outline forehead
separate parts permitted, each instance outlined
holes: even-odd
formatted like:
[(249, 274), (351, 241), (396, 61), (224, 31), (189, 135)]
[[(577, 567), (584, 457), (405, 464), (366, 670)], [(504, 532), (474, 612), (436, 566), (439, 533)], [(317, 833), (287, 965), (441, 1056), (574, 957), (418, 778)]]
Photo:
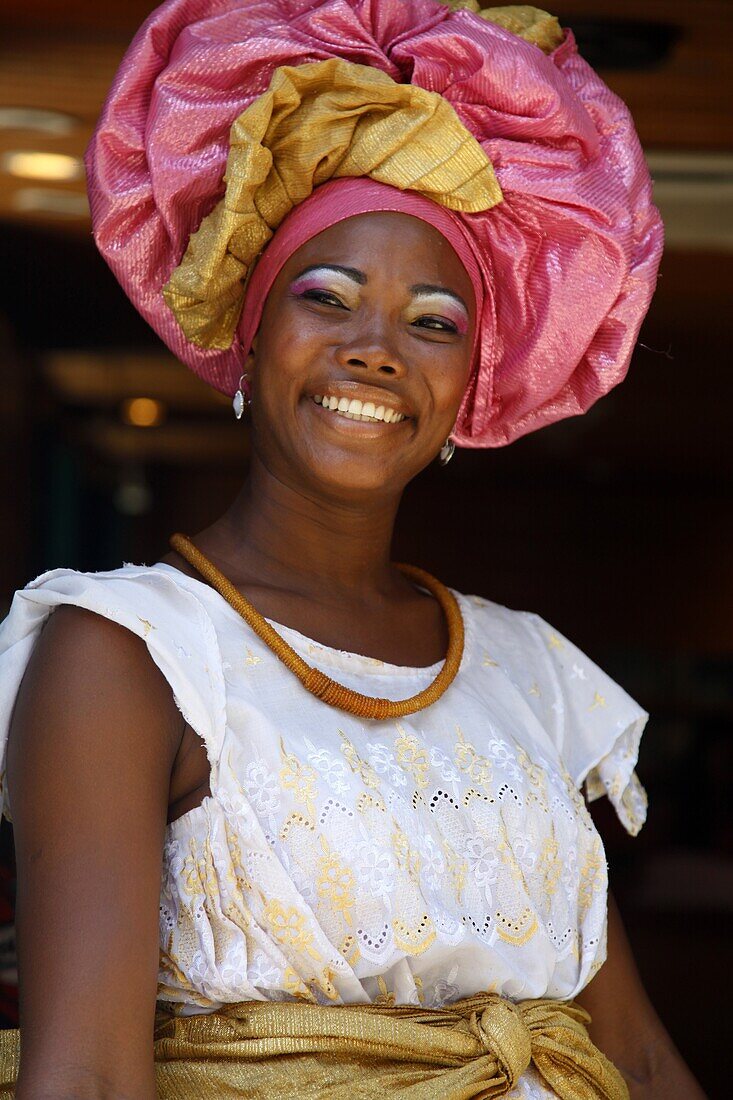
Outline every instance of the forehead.
[(358, 268), (368, 276), (387, 271), (397, 278), (403, 278), (408, 283), (444, 283), (472, 298), (471, 280), (462, 263), (445, 237), (436, 229), (423, 220), (407, 214), (395, 212), (371, 212), (350, 217), (324, 230), (302, 245), (288, 260), (284, 272), (291, 276), (306, 266), (329, 263)]

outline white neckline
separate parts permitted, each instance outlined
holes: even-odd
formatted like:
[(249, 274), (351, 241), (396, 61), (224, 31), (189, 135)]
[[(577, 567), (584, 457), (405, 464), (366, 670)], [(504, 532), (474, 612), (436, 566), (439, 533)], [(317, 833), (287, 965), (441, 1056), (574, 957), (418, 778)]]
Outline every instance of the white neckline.
[[(424, 679), (427, 683), (437, 675), (444, 663), (444, 659), (427, 666), (411, 666), (397, 665), (361, 654), (337, 649), (326, 645), (305, 635), (293, 628), (266, 617), (266, 621), (305, 659), (314, 664), (327, 666), (348, 672), (385, 678)], [(183, 587), (187, 584), (193, 585), (198, 593), (203, 589), (209, 601), (213, 601), (221, 613), (233, 616), (235, 621), (250, 629), (241, 617), (216, 589), (196, 577), (192, 577), (166, 562), (158, 562), (148, 568), (153, 571), (163, 570)], [(459, 604), (464, 624), (464, 649), (459, 672), (465, 668), (470, 659), (474, 636), (474, 624), (469, 600), (454, 589), (450, 589)]]

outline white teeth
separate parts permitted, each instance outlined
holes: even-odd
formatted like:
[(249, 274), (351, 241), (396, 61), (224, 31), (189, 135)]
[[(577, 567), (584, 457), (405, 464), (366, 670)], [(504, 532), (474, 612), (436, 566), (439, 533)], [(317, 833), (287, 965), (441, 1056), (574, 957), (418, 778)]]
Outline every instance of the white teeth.
[(314, 395), (313, 400), (327, 409), (338, 412), (347, 418), (366, 422), (383, 421), (387, 423), (398, 423), (405, 419), (405, 415), (383, 405), (375, 406), (373, 402), (368, 401), (363, 403), (357, 399), (339, 398), (327, 395)]

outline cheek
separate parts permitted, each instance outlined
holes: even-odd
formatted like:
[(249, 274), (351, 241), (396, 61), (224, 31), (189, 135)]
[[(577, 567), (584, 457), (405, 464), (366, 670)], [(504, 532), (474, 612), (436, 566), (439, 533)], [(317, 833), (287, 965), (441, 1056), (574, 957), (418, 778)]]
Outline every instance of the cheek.
[(471, 354), (464, 349), (452, 349), (453, 354), (441, 356), (441, 362), (432, 373), (432, 391), (436, 409), (450, 415), (455, 415), (462, 399), (471, 375)]
[(319, 340), (310, 319), (295, 311), (285, 307), (280, 308), (271, 315), (265, 314), (257, 339), (257, 367), (263, 379), (265, 375), (277, 385), (286, 382), (289, 378), (296, 377), (317, 352)]

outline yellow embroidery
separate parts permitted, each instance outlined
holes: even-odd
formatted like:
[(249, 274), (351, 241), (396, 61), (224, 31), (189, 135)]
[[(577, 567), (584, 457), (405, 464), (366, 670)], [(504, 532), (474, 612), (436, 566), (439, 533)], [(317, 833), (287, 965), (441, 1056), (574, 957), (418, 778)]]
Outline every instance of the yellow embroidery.
[(360, 960), (361, 956), (355, 936), (352, 934), (347, 934), (342, 941), (339, 950), (340, 953), (352, 967)]
[(498, 667), (498, 663), (485, 651), (483, 659), (483, 667)]
[(589, 708), (590, 712), (600, 707), (602, 708), (606, 707), (606, 700), (601, 694), (596, 691), (594, 694), (594, 700), (592, 704)]
[(316, 998), (303, 982), (292, 967), (287, 967), (284, 972), (282, 981), (284, 990), (297, 999), (306, 1001), (312, 1003), (316, 1003)]
[(320, 955), (312, 946), (312, 933), (306, 929), (306, 916), (293, 907), (285, 907), (276, 899), (271, 899), (265, 908), (264, 917), (278, 943), (291, 947), (296, 950), (306, 951), (313, 959), (320, 959)]
[(410, 842), (404, 832), (396, 824), (391, 839), (396, 859), (398, 863), (418, 886), (421, 865), (421, 861), (418, 851)]
[(457, 767), (463, 772), (469, 775), (472, 781), (485, 789), (490, 787), (493, 774), (493, 768), (491, 762), (486, 758), (478, 754), (474, 746), (466, 740), (460, 727), (456, 727), (458, 739), (454, 747), (454, 759)]
[(541, 768), (534, 764), (526, 752), (521, 746), (516, 746), (517, 761), (530, 782), (535, 788), (544, 789), (545, 783), (545, 774)]
[(236, 884), (242, 889), (251, 890), (251, 884), (243, 870), (241, 849), (238, 835), (231, 827), (229, 822), (225, 820), (225, 834), (227, 846), (231, 861), (227, 869), (227, 879), (231, 884)]
[(428, 784), (429, 758), (426, 750), (422, 748), (418, 739), (415, 735), (407, 734), (403, 727), (397, 722), (396, 727), (398, 735), (395, 741), (396, 762), (410, 771), (418, 788), (424, 789)]
[(338, 729), (342, 744), (341, 749), (352, 771), (358, 774), (365, 785), (379, 791), (381, 785), (380, 780), (376, 772), (368, 762), (362, 760), (354, 746), (341, 729)]
[(314, 802), (317, 774), (311, 766), (302, 764), (295, 755), (286, 751), (282, 738), (280, 739), (281, 757), (283, 764), (279, 772), (281, 784), (287, 789), (293, 790), (295, 800), (305, 804), (312, 819), (316, 817)]
[(279, 836), (282, 841), (286, 841), (293, 828), (300, 827), (311, 832), (315, 832), (315, 825), (308, 818), (298, 811), (293, 811), (285, 820), (279, 832)]
[(538, 868), (543, 877), (543, 885), (548, 902), (554, 896), (561, 876), (563, 864), (559, 856), (559, 849), (554, 834), (549, 836), (543, 844), (538, 863)]
[(460, 902), (465, 882), (465, 878), (468, 868), (466, 860), (460, 857), (455, 851), (447, 842), (443, 842), (442, 848), (446, 863), (446, 872), (452, 882), (455, 895), (457, 900)]
[(537, 931), (538, 925), (536, 918), (531, 909), (527, 907), (522, 912), (517, 919), (513, 919), (498, 911), (495, 915), (497, 933), (500, 939), (515, 946), (521, 946), (527, 943)]
[(604, 863), (597, 850), (597, 846), (585, 854), (584, 860), (580, 870), (578, 894), (579, 911), (581, 924), (593, 902), (597, 892), (601, 885), (601, 879)]
[(423, 914), (417, 926), (411, 926), (399, 918), (395, 918), (392, 922), (396, 946), (412, 956), (420, 955), (431, 946), (437, 936), (432, 920), (427, 914)]
[(137, 616), (139, 621), (143, 624), (144, 632), (144, 637), (147, 637), (151, 630), (158, 629), (147, 620)]
[(262, 661), (262, 657), (253, 653), (248, 647), (247, 649), (247, 655), (244, 660), (244, 664), (250, 666), (254, 667)]
[(356, 806), (357, 812), (363, 814), (371, 808), (381, 813), (386, 813), (386, 805), (381, 797), (376, 797), (366, 792), (362, 792), (357, 799)]
[(549, 645), (551, 649), (563, 649), (564, 645), (562, 641), (558, 638), (556, 634), (552, 633), (549, 637)]
[(190, 898), (203, 897), (207, 899), (211, 897), (216, 897), (218, 892), (218, 884), (216, 872), (214, 868), (210, 842), (208, 838), (204, 842), (203, 852), (199, 854), (195, 839), (191, 838), (189, 846), (189, 852), (184, 862), (181, 875), (184, 891)]
[(325, 898), (336, 912), (341, 913), (349, 927), (352, 923), (351, 910), (354, 905), (354, 889), (355, 881), (353, 873), (330, 849), (325, 837), (321, 835), (320, 840), (324, 855), (319, 860), (318, 865), (319, 873), (316, 883), (317, 892), (320, 897)]
[(380, 993), (374, 999), (373, 1003), (376, 1004), (391, 1006), (395, 1005), (396, 999), (394, 992), (390, 992), (382, 975), (377, 975), (377, 983)]
[(309, 985), (318, 989), (330, 1000), (335, 1002), (339, 1000), (339, 994), (333, 981), (334, 973), (330, 967), (325, 967), (320, 976), (314, 977), (309, 980)]

